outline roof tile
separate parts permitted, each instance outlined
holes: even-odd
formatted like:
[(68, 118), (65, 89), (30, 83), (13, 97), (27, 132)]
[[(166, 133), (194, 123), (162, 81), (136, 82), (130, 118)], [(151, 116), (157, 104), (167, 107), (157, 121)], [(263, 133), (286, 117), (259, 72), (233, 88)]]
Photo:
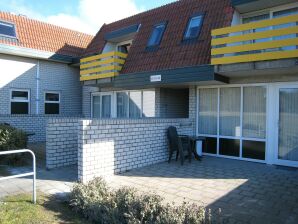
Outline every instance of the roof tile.
[(10, 38), (0, 38), (0, 43), (5, 44), (40, 50), (45, 51), (53, 52), (64, 55), (75, 56), (80, 56), (84, 50), (92, 40), (93, 36), (87, 34), (61, 27), (31, 19), (20, 15), (15, 15), (11, 13), (5, 12), (0, 12), (0, 20), (8, 22), (15, 24), (16, 31), (17, 35), (17, 40)]

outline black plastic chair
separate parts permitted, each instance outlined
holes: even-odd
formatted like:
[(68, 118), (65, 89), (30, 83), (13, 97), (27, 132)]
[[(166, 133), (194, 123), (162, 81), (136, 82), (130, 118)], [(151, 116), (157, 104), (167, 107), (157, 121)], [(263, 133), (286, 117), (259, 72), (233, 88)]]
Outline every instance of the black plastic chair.
[(189, 162), (191, 162), (191, 150), (190, 139), (188, 136), (184, 135), (178, 135), (176, 127), (172, 126), (170, 126), (167, 131), (167, 134), (169, 146), (169, 158), (168, 162), (170, 163), (173, 154), (176, 150), (176, 161), (177, 161), (180, 154), (181, 164), (182, 166), (184, 162), (185, 153), (186, 151), (189, 158)]

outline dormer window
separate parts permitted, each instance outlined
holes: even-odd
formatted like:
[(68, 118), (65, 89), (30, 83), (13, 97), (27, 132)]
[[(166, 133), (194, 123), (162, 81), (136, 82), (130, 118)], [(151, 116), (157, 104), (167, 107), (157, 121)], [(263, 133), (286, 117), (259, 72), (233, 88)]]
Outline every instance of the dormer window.
[(4, 36), (14, 38), (16, 38), (16, 33), (14, 24), (1, 21), (0, 22), (0, 36)]
[(200, 32), (203, 20), (203, 16), (202, 14), (200, 15), (196, 15), (190, 18), (188, 23), (187, 28), (184, 35), (184, 40), (194, 39), (198, 37)]
[(155, 25), (152, 32), (148, 42), (147, 47), (154, 47), (159, 45), (161, 41), (166, 27), (166, 23), (163, 23)]

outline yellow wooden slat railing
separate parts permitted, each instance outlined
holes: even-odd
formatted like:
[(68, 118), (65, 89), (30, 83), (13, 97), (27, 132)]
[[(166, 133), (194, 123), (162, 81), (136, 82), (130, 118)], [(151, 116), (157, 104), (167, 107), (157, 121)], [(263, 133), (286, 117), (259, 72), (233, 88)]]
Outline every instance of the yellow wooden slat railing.
[(89, 56), (80, 60), (80, 80), (83, 81), (103, 78), (112, 77), (118, 75), (122, 68), (125, 62), (125, 58), (127, 57), (127, 54), (120, 52), (107, 52), (109, 53), (105, 53), (97, 55)]
[[(213, 37), (211, 43), (212, 47), (211, 54), (212, 58), (210, 63), (214, 65), (221, 64), (231, 64), (235, 63), (259, 61), (272, 60), (298, 57), (297, 54), (297, 48), (292, 47), (294, 46), (298, 46), (298, 26), (293, 25), (288, 27), (277, 28), (273, 26), (292, 23), (297, 24), (298, 20), (298, 14), (289, 16), (256, 22), (218, 29), (212, 31), (212, 35)], [(272, 29), (256, 32), (257, 28), (271, 27)], [(247, 30), (254, 30), (254, 32), (244, 34), (242, 33)], [(284, 39), (281, 38), (286, 35), (291, 35)], [(288, 46), (292, 46), (291, 48), (284, 48)], [(262, 39), (262, 41), (256, 41)], [(242, 55), (238, 54), (242, 52)]]
[(211, 35), (214, 36), (222, 35), (232, 33), (241, 32), (247, 30), (255, 29), (273, 26), (283, 24), (294, 22), (297, 22), (298, 20), (298, 15), (292, 15), (290, 16), (289, 16), (260, 21), (258, 22), (248, 23), (234, 26), (217, 29), (212, 30)]

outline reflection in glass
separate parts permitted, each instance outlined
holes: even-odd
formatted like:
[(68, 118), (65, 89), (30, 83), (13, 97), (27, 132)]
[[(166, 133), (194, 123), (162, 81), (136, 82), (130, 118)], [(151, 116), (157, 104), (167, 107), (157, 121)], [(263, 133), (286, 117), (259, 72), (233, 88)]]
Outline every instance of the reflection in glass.
[(298, 161), (298, 103), (298, 88), (288, 88), (286, 89), (280, 89), (279, 96), (279, 137), (278, 142), (279, 150), (278, 155), (279, 159), (295, 161)]
[(240, 155), (240, 140), (238, 139), (219, 139), (219, 154), (221, 155), (232, 156), (239, 157)]
[(246, 158), (262, 160), (265, 160), (265, 142), (261, 142), (244, 140), (242, 142), (242, 157)]

